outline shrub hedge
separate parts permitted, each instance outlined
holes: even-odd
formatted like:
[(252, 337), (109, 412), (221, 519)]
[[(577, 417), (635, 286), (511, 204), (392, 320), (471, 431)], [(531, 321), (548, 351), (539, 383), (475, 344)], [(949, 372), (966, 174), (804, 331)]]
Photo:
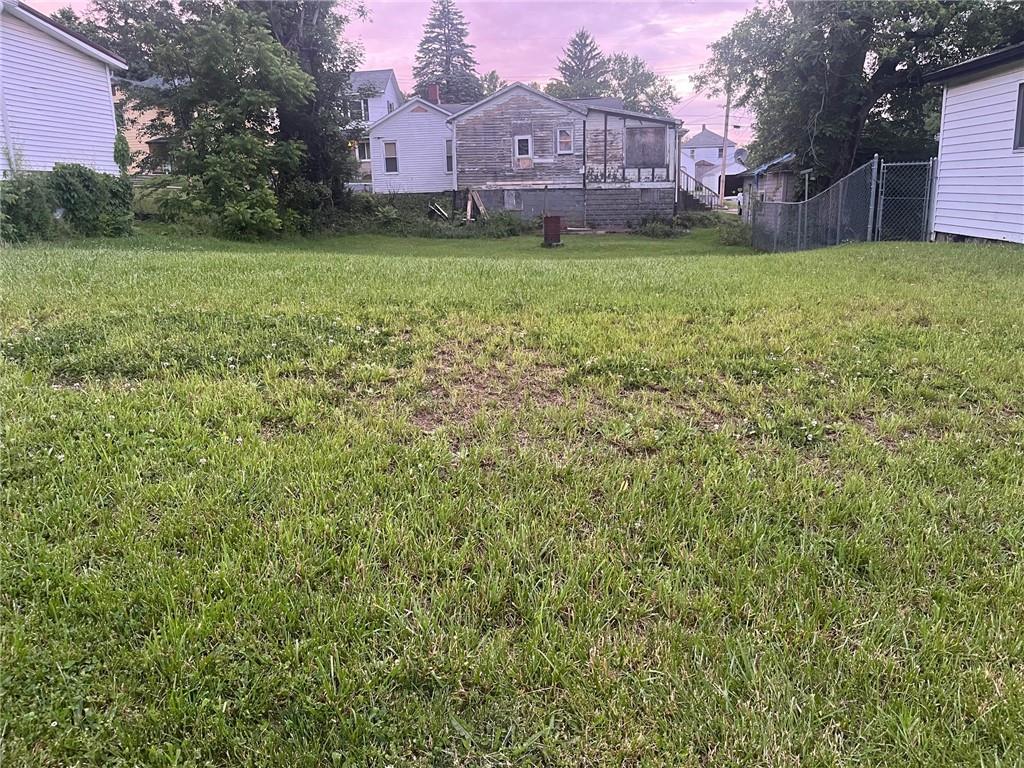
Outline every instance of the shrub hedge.
[(51, 238), (63, 231), (71, 234), (90, 236), (123, 236), (131, 233), (133, 217), (133, 190), (128, 177), (103, 174), (81, 165), (57, 164), (51, 172), (42, 173), (18, 172), (0, 182), (0, 241), (21, 242)]

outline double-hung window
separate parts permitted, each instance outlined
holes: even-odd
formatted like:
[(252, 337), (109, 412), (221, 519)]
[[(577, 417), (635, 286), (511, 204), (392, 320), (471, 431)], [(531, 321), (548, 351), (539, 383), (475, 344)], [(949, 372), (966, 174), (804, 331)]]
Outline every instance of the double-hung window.
[(370, 143), (368, 139), (363, 139), (358, 142), (357, 149), (357, 156), (360, 161), (369, 161), (371, 158)]
[(556, 146), (557, 154), (561, 155), (566, 154), (572, 154), (574, 150), (574, 140), (572, 127), (560, 127), (556, 129)]
[(528, 135), (516, 135), (513, 140), (513, 148), (515, 159), (523, 159), (532, 158), (533, 154), (533, 147), (532, 136)]
[(447, 173), (452, 173), (453, 169), (453, 143), (452, 139), (445, 139), (445, 168)]
[(383, 145), (384, 169), (386, 173), (398, 173), (399, 169), (397, 146), (397, 142), (393, 141), (384, 141)]

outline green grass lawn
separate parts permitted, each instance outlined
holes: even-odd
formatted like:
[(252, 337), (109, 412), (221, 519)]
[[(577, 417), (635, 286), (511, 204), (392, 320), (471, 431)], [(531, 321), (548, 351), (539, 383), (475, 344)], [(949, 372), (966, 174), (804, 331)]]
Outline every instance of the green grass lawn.
[(855, 766), (1020, 765), (1024, 757), (1024, 248), (887, 243), (783, 255), (754, 255), (700, 232), (678, 240), (577, 237), (557, 251), (539, 249), (538, 238), (451, 242), (358, 237), (256, 246), (158, 236), (4, 250), (0, 262), (0, 746), (4, 766), (501, 766)]

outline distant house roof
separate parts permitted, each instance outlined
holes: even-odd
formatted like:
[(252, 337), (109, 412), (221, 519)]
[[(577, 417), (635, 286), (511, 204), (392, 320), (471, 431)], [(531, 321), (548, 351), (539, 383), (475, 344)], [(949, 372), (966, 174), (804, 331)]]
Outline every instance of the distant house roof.
[(1024, 60), (1024, 42), (1005, 47), (984, 55), (970, 59), (959, 64), (944, 68), (924, 76), (921, 82), (942, 82), (959, 77), (977, 74), (997, 66)]
[[(722, 146), (724, 137), (712, 131), (707, 129), (706, 125), (702, 125), (701, 131), (695, 134), (684, 142), (681, 146), (685, 148), (716, 148)], [(736, 142), (730, 140), (726, 143), (731, 147), (736, 147)]]
[(127, 69), (127, 64), (122, 57), (111, 50), (94, 42), (81, 33), (68, 27), (43, 13), (17, 0), (0, 0), (0, 12), (6, 12), (70, 47), (115, 69), (122, 70)]
[(767, 162), (756, 168), (747, 172), (744, 176), (760, 176), (772, 170), (780, 171), (785, 170), (793, 170), (787, 167), (796, 159), (796, 154), (791, 152)]
[(393, 69), (382, 69), (378, 70), (365, 70), (352, 72), (350, 76), (350, 84), (353, 92), (369, 91), (373, 91), (378, 94), (383, 94), (387, 86), (389, 81), (394, 80), (397, 89), (397, 79)]
[[(662, 123), (678, 127), (681, 123), (678, 119), (674, 118), (635, 112), (623, 109), (618, 106), (621, 100), (611, 98), (605, 99), (559, 99), (521, 83), (517, 82), (506, 86), (487, 97), (452, 114), (452, 120), (478, 108), (496, 98), (514, 89), (522, 90), (575, 112), (586, 115), (592, 111)], [(590, 102), (614, 102), (616, 106), (608, 106)]]
[(413, 110), (420, 112), (424, 112), (429, 109), (439, 113), (446, 117), (450, 116), (456, 107), (461, 108), (466, 105), (451, 105), (435, 104), (419, 96), (414, 96), (398, 108), (375, 121), (367, 127), (367, 131), (372, 131), (393, 118), (408, 111)]

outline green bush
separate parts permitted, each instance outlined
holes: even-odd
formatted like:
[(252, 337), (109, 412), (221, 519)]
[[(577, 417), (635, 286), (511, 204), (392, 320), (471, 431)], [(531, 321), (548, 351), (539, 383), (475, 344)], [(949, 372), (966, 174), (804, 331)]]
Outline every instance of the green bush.
[(712, 211), (688, 211), (677, 215), (675, 219), (677, 225), (687, 229), (704, 228), (710, 228), (717, 227), (723, 218), (720, 215)]
[(51, 172), (18, 172), (0, 183), (0, 240), (16, 242), (53, 238), (61, 229), (80, 235), (124, 236), (131, 233), (133, 218), (133, 189), (127, 177), (102, 174), (80, 165), (57, 164)]
[(133, 215), (133, 193), (130, 182), (126, 177), (116, 177), (100, 173), (81, 165), (57, 164), (48, 175), (48, 182), (56, 207), (63, 211), (62, 217), (74, 233), (89, 236), (97, 235), (122, 236), (130, 233)]
[(737, 245), (750, 246), (752, 242), (752, 232), (750, 226), (744, 222), (737, 216), (731, 216), (727, 217), (722, 217), (718, 227), (718, 240), (721, 245)]
[(16, 173), (11, 178), (0, 181), (0, 242), (23, 242), (52, 237), (56, 229), (56, 222), (53, 215), (54, 205), (52, 194), (45, 173)]
[[(467, 223), (457, 210), (452, 213), (450, 193), (394, 195), (382, 196), (354, 192), (348, 200), (346, 208), (333, 228), (339, 231), (382, 234), (395, 236), (443, 239), (491, 238), (498, 239), (514, 236), (538, 230), (539, 222), (524, 220), (513, 212), (493, 211), (485, 218)], [(450, 215), (450, 220), (428, 218), (430, 203), (435, 203)]]
[(686, 234), (686, 230), (675, 226), (670, 222), (658, 220), (651, 220), (643, 223), (631, 231), (634, 234), (657, 239), (665, 239), (674, 238)]

